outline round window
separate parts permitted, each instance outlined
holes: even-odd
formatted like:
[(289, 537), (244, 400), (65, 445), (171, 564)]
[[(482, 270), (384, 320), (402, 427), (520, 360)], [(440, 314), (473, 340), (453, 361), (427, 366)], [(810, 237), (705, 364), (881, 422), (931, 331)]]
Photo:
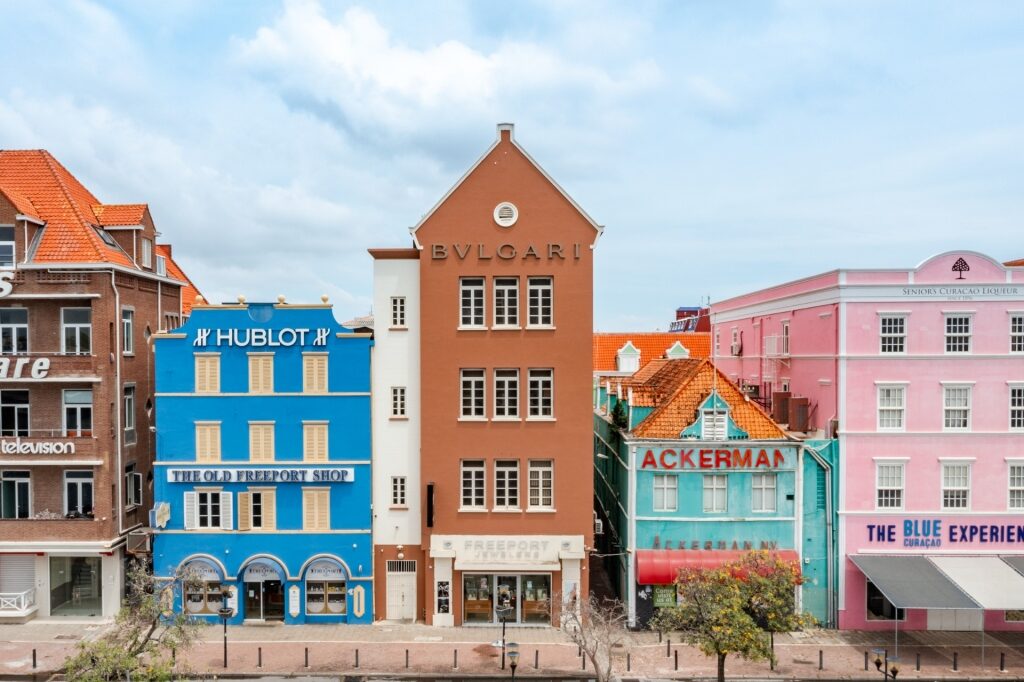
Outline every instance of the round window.
[(510, 227), (515, 224), (518, 218), (518, 211), (515, 205), (509, 202), (501, 202), (494, 210), (493, 216), (496, 223), (503, 227)]

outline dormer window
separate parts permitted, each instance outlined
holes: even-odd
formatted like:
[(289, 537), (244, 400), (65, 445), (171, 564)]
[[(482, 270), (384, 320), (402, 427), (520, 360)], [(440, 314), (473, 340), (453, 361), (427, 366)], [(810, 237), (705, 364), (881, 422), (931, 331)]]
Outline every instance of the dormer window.
[(702, 431), (701, 438), (704, 440), (726, 440), (728, 428), (728, 411), (720, 408), (702, 410)]
[(616, 361), (617, 371), (634, 373), (640, 369), (640, 351), (633, 345), (631, 341), (627, 341), (625, 345), (617, 351)]
[(114, 248), (118, 248), (118, 244), (110, 234), (106, 231), (100, 228), (96, 228), (96, 232), (107, 246)]
[(690, 357), (690, 351), (677, 340), (673, 345), (666, 349), (665, 356), (666, 358), (671, 360), (678, 359), (686, 359)]
[(141, 265), (145, 268), (151, 268), (153, 260), (153, 241), (147, 238), (142, 238), (141, 243), (142, 241)]

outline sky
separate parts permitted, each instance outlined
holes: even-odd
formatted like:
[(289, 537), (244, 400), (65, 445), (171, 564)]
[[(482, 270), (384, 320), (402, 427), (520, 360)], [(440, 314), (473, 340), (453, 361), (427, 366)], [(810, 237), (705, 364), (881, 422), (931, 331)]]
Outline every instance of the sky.
[(410, 245), (409, 230), (494, 141), (496, 122), (515, 122), (517, 140), (605, 230), (595, 253), (595, 327), (602, 331), (666, 330), (676, 307), (712, 301), (839, 267), (912, 267), (935, 253), (963, 247), (1006, 261), (1024, 255), (1024, 2), (606, 2), (599, 0), (492, 2), (369, 2), (218, 0), (0, 1), (0, 26), (16, 27), (0, 65), (0, 148), (47, 148), (104, 203), (147, 202), (163, 240), (208, 299), (316, 301), (326, 293), (341, 320), (372, 312), (372, 262), (366, 248)]

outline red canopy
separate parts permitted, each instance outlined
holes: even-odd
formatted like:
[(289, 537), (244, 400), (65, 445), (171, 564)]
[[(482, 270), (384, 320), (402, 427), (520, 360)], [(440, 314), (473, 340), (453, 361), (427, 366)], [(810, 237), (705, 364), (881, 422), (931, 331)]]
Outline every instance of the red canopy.
[[(637, 583), (643, 585), (666, 585), (674, 583), (681, 568), (716, 568), (727, 562), (736, 561), (749, 552), (742, 550), (674, 550), (652, 549), (650, 550), (637, 550)], [(774, 554), (782, 559), (798, 563), (800, 558), (795, 550), (773, 550)]]

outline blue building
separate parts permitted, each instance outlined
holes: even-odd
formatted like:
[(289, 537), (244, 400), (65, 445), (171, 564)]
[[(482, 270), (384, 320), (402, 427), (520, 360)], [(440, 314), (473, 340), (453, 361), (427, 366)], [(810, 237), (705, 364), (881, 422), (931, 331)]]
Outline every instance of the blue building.
[(216, 618), (225, 591), (234, 614), (230, 622), (367, 623), (373, 622), (371, 509), (370, 334), (358, 334), (337, 324), (330, 305), (246, 304), (242, 298), (237, 305), (196, 305), (188, 322), (174, 332), (155, 335), (157, 451), (154, 518), (154, 574), (165, 577), (184, 569), (201, 580), (176, 597), (178, 607), (191, 614)]

